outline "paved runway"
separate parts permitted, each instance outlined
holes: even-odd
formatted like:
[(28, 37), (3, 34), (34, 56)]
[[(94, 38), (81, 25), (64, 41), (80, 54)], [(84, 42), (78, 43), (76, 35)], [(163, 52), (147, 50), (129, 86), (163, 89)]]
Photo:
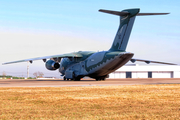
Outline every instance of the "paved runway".
[(66, 81), (59, 79), (54, 80), (54, 79), (49, 80), (37, 79), (29, 80), (22, 79), (24, 80), (12, 79), (1, 79), (0, 82), (0, 87), (59, 87), (76, 86), (107, 86), (124, 85), (135, 85), (152, 84), (180, 84), (180, 78), (156, 78), (158, 79), (152, 78), (143, 78), (133, 79), (129, 78), (127, 79), (108, 79), (105, 81), (96, 81), (92, 79), (84, 79), (80, 81)]

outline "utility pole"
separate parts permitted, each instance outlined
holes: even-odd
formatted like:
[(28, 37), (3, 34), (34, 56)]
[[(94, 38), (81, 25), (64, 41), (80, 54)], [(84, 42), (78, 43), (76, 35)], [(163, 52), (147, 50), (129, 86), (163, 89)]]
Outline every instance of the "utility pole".
[(27, 80), (29, 77), (29, 60), (27, 63)]

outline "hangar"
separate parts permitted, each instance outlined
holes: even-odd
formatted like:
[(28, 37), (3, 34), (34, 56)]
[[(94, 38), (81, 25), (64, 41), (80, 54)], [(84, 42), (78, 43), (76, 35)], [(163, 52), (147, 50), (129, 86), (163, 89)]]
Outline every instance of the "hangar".
[(110, 74), (109, 73), (109, 78), (180, 78), (180, 66), (174, 65), (147, 65), (131, 64), (126, 64), (126, 65), (122, 67), (114, 72)]

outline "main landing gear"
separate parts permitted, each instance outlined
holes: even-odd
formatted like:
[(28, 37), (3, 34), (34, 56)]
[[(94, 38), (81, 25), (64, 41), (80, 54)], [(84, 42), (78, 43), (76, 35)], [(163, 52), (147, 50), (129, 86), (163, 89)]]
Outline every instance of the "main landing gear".
[(96, 81), (104, 81), (106, 79), (104, 78), (96, 78)]
[(97, 82), (98, 81), (105, 81), (106, 78), (109, 78), (109, 75), (104, 75), (106, 76), (103, 76), (95, 78)]
[(80, 81), (81, 78), (79, 77), (74, 77), (73, 79), (69, 79), (65, 77), (63, 77), (64, 81), (68, 80), (67, 81), (69, 80), (74, 81)]

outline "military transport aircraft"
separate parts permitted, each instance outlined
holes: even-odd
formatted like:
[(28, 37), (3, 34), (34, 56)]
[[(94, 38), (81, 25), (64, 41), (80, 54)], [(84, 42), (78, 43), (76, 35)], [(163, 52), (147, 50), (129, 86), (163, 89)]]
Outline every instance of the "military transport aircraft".
[(156, 63), (172, 65), (176, 65), (177, 64), (162, 62), (132, 58), (134, 54), (130, 52), (126, 52), (126, 49), (131, 31), (133, 26), (134, 21), (136, 16), (153, 15), (165, 15), (170, 13), (139, 13), (140, 9), (136, 8), (138, 9), (127, 9), (120, 12), (119, 11), (105, 10), (101, 9), (98, 11), (102, 12), (120, 16), (120, 24), (116, 35), (112, 45), (110, 49), (106, 51), (97, 52), (87, 51), (82, 51), (65, 54), (56, 55), (40, 57), (36, 58), (26, 59), (22, 60), (3, 63), (3, 64), (7, 64), (30, 61), (28, 62), (32, 63), (34, 60), (38, 60), (42, 59), (45, 63), (46, 68), (49, 70), (55, 70), (59, 69), (59, 72), (64, 76), (64, 80), (79, 80), (84, 77), (87, 76), (93, 78), (97, 80), (105, 80), (111, 72), (115, 71), (116, 70), (124, 65), (129, 61), (133, 62), (138, 61), (146, 62), (147, 64), (152, 63)]

